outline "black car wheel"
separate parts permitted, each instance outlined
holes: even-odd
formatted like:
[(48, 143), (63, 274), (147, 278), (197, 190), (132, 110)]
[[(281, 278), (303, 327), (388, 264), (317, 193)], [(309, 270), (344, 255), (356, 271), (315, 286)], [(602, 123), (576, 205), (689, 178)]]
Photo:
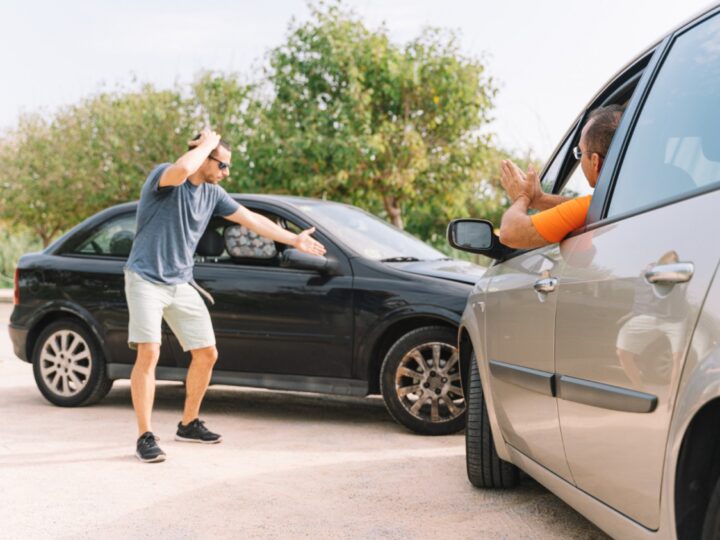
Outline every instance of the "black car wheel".
[(716, 483), (711, 495), (710, 500), (705, 515), (702, 532), (701, 540), (720, 540), (720, 479)]
[(36, 383), (43, 396), (53, 404), (68, 407), (92, 404), (102, 399), (109, 391), (113, 381), (107, 378), (104, 358), (96, 341), (89, 331), (83, 325), (71, 320), (59, 320), (49, 325), (41, 332), (33, 353), (33, 370)]
[(454, 433), (464, 428), (465, 402), (462, 387), (459, 357), (456, 345), (456, 331), (448, 327), (430, 326), (411, 331), (401, 337), (389, 350), (382, 365), (380, 379), (381, 391), (390, 414), (401, 424), (420, 434), (441, 435)]
[(473, 486), (481, 488), (511, 488), (518, 485), (520, 478), (520, 470), (514, 465), (501, 459), (496, 452), (493, 436), (491, 430), (476, 359), (474, 352), (471, 357), (471, 362), (468, 389), (468, 407), (466, 431), (466, 455), (467, 475)]

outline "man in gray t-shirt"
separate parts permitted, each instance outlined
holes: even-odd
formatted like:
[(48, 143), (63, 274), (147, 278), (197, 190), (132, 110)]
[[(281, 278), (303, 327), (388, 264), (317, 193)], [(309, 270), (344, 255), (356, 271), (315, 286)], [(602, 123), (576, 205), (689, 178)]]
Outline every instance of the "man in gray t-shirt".
[(159, 359), (162, 319), (166, 321), (185, 351), (191, 351), (192, 358), (186, 381), (186, 398), (183, 415), (176, 434), (176, 440), (203, 443), (219, 443), (221, 436), (208, 430), (199, 418), (200, 405), (207, 389), (218, 354), (209, 311), (193, 285), (193, 253), (211, 218), (216, 215), (245, 226), (258, 234), (292, 246), (306, 253), (323, 255), (326, 249), (311, 237), (313, 228), (296, 235), (282, 228), (263, 216), (250, 211), (232, 199), (218, 184), (229, 175), (231, 154), (229, 145), (214, 131), (205, 130), (191, 142), (189, 150), (175, 162), (159, 165), (149, 175), (142, 189), (138, 207), (136, 236), (125, 270), (125, 290), (129, 311), (128, 343), (131, 348), (137, 349), (137, 357), (131, 376), (131, 393), (139, 430), (136, 455), (143, 462), (163, 461), (166, 455), (158, 446), (150, 424), (155, 388), (155, 368)]

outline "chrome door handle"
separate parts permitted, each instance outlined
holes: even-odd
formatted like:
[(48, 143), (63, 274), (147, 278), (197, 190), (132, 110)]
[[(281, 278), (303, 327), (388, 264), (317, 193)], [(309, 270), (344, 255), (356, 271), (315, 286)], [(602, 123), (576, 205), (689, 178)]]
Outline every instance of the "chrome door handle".
[(669, 283), (671, 284), (688, 282), (692, 277), (694, 273), (694, 264), (690, 262), (680, 262), (668, 264), (657, 265), (648, 270), (645, 274), (645, 277), (650, 284), (657, 284)]
[(535, 282), (533, 286), (535, 290), (539, 293), (544, 293), (546, 294), (555, 291), (558, 283), (558, 279), (550, 277), (551, 278), (543, 278)]

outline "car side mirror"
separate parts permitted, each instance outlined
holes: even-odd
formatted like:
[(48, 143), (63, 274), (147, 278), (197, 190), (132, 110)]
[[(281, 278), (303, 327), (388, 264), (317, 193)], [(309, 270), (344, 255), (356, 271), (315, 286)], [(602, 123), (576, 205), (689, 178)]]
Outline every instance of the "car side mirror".
[(330, 275), (340, 275), (340, 268), (339, 264), (336, 260), (322, 256), (313, 255), (299, 251), (293, 248), (288, 248), (283, 251), (280, 261), (280, 266), (284, 268), (289, 268), (316, 271), (323, 274)]
[(484, 255), (494, 259), (503, 259), (514, 250), (500, 243), (499, 237), (494, 232), (493, 224), (489, 220), (473, 219), (458, 219), (452, 221), (449, 225), (447, 231), (447, 238), (450, 245), (454, 248), (464, 251)]

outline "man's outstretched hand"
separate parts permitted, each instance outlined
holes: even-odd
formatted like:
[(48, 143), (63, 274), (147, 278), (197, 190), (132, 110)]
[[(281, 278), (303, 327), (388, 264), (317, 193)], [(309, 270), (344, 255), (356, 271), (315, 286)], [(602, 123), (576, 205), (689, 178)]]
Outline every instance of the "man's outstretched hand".
[(293, 246), (299, 250), (299, 251), (314, 255), (322, 256), (327, 252), (324, 246), (309, 235), (315, 233), (315, 227), (303, 231), (296, 236)]

